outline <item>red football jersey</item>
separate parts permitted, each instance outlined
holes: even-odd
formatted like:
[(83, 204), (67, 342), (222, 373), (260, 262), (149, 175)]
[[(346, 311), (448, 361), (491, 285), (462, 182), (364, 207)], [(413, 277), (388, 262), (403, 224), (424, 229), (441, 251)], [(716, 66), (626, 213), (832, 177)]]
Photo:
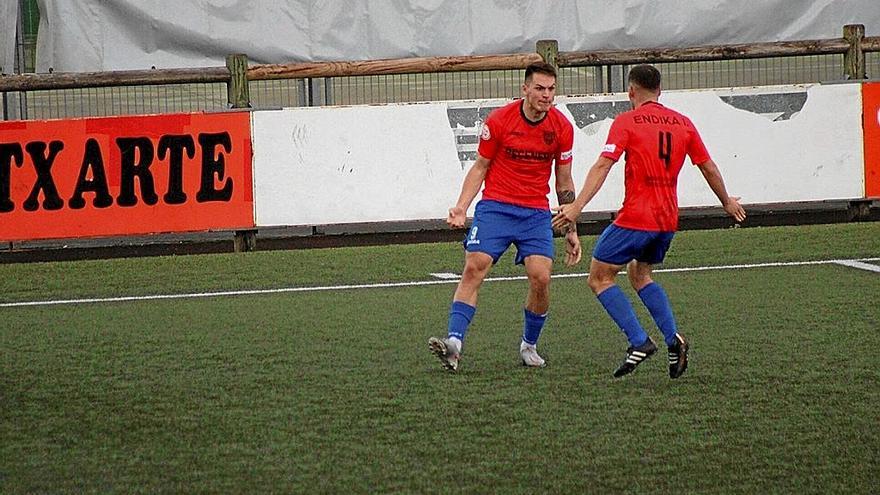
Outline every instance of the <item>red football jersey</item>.
[(573, 128), (569, 120), (553, 106), (542, 120), (535, 123), (527, 120), (522, 111), (523, 100), (517, 100), (491, 112), (483, 125), (479, 143), (478, 154), (492, 161), (486, 176), (482, 198), (526, 207), (548, 209), (549, 203), (547, 196), (550, 190), (549, 184), (553, 163), (570, 165), (572, 158)]
[(613, 123), (601, 155), (616, 161), (626, 152), (625, 177), (625, 197), (614, 223), (621, 227), (638, 230), (671, 232), (677, 230), (678, 214), (677, 181), (686, 154), (695, 165), (711, 159), (696, 128), (688, 118), (656, 102), (647, 102), (636, 109), (618, 115)]

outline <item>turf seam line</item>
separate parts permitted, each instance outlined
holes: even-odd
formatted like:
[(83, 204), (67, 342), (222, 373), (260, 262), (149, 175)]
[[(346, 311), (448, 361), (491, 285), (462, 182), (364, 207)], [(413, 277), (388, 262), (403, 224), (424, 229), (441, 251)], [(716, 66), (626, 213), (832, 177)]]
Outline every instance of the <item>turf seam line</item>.
[[(459, 278), (453, 279), (344, 285), (278, 288), (270, 289), (257, 289), (188, 293), (88, 298), (10, 302), (0, 303), (0, 308), (98, 303), (200, 298), (214, 297), (324, 291), (423, 286), (457, 283)], [(758, 268), (832, 264), (852, 267), (862, 262), (873, 261), (880, 261), (880, 258), (860, 258), (858, 259), (844, 259), (789, 262), (772, 262), (764, 263), (708, 266), (662, 269), (654, 270), (654, 273), (669, 273)], [(487, 277), (483, 282), (492, 282), (526, 280), (528, 276)], [(568, 274), (555, 274), (551, 278), (569, 278), (586, 277), (588, 272)]]

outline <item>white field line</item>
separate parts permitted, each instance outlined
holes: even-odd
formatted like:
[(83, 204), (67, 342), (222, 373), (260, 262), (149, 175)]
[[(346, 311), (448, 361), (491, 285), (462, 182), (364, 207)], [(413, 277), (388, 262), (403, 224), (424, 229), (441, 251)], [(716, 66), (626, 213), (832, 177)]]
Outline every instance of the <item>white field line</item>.
[(836, 263), (841, 265), (873, 272), (880, 273), (880, 266), (863, 262), (858, 260), (837, 260)]
[[(286, 293), (385, 288), (424, 286), (458, 283), (458, 278), (450, 279), (422, 281), (343, 285), (240, 290), (191, 293), (147, 295), (143, 296), (130, 296), (30, 301), (0, 303), (0, 308), (98, 303), (201, 298), (229, 296), (273, 294)], [(749, 264), (707, 266), (682, 268), (660, 269), (653, 271), (657, 273), (686, 272), (724, 270), (811, 265), (834, 264), (864, 268), (865, 261), (880, 261), (879, 257), (845, 260), (825, 260), (794, 262), (777, 262)], [(505, 277), (489, 277), (484, 280), (490, 282), (526, 280), (527, 276), (509, 276)], [(554, 274), (552, 278), (569, 278), (586, 277), (588, 273)]]
[(460, 275), (454, 273), (444, 272), (438, 273), (429, 273), (429, 275), (438, 279), (447, 280), (456, 280), (460, 278)]

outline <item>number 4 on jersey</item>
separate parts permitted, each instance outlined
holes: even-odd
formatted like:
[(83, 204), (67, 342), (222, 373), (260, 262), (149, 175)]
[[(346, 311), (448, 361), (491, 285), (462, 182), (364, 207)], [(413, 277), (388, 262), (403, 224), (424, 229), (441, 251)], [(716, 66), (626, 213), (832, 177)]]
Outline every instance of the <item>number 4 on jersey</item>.
[(664, 161), (666, 168), (668, 169), (670, 164), (672, 152), (672, 137), (671, 132), (665, 131), (659, 131), (658, 146), (659, 158)]

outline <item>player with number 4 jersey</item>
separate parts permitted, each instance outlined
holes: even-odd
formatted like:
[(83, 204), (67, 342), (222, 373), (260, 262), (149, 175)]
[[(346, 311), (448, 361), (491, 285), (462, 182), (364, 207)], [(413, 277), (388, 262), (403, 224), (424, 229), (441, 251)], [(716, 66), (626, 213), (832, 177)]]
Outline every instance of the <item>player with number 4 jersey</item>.
[(654, 101), (648, 101), (637, 108), (619, 115), (612, 124), (606, 144), (600, 156), (608, 158), (616, 163), (626, 149), (625, 197), (623, 205), (614, 222), (617, 226), (638, 230), (675, 232), (678, 224), (677, 181), (686, 154), (694, 164), (704, 164), (710, 157), (697, 130), (687, 117)]
[(653, 266), (663, 261), (678, 225), (677, 182), (686, 155), (696, 165), (728, 214), (740, 223), (746, 216), (738, 197), (729, 197), (719, 170), (710, 157), (693, 123), (685, 116), (659, 104), (661, 74), (651, 65), (639, 65), (630, 70), (628, 94), (633, 110), (618, 115), (612, 124), (607, 141), (599, 157), (588, 173), (581, 191), (572, 203), (560, 206), (552, 224), (557, 228), (571, 224), (602, 186), (612, 166), (625, 154), (625, 196), (623, 205), (613, 223), (602, 232), (594, 248), (588, 279), (588, 284), (606, 311), (627, 337), (629, 344), (624, 361), (613, 373), (614, 378), (630, 374), (642, 362), (656, 352), (657, 347), (643, 329), (630, 302), (615, 282), (616, 275), (626, 266), (629, 280), (663, 334), (668, 350), (669, 376), (679, 378), (688, 366), (688, 341), (680, 334), (666, 292), (651, 278)]

